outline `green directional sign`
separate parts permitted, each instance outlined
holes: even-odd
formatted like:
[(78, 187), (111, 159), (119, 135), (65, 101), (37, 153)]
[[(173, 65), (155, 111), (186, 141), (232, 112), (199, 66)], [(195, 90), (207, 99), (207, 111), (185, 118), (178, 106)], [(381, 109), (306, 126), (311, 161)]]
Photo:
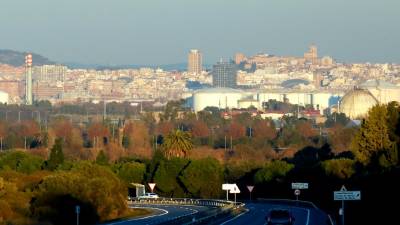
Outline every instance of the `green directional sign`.
[(335, 191), (334, 194), (334, 200), (340, 201), (357, 200), (361, 200), (361, 192), (359, 191)]

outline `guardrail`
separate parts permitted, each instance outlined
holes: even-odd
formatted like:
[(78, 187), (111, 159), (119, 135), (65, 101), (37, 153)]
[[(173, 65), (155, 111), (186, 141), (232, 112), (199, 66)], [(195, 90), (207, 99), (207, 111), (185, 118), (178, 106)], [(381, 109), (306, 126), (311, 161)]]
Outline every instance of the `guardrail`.
[(225, 216), (230, 213), (235, 209), (243, 207), (245, 205), (242, 203), (223, 200), (207, 199), (176, 198), (160, 198), (148, 199), (132, 198), (128, 203), (137, 204), (145, 204), (176, 205), (191, 205), (211, 207), (209, 210), (201, 211), (187, 215), (177, 217), (161, 223), (159, 224), (165, 225), (182, 224), (189, 225), (202, 224), (206, 224), (210, 219), (217, 218), (221, 216)]
[(159, 204), (180, 205), (189, 205), (208, 206), (215, 207), (234, 206), (239, 206), (243, 203), (223, 200), (209, 199), (202, 199), (180, 198), (133, 198), (128, 202), (138, 204)]

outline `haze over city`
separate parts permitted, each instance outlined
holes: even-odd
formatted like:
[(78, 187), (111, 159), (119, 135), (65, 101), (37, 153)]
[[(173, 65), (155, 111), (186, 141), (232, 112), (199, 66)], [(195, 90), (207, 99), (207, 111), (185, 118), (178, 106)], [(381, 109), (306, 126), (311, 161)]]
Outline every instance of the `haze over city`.
[(399, 62), (400, 34), (398, 27), (400, 2), (396, 0), (370, 1), (362, 0), (338, 0), (332, 1), (310, 0), (260, 0), (238, 1), (207, 0), (197, 1), (173, 0), (168, 1), (160, 0), (143, 1), (69, 0), (56, 1), (52, 0), (29, 1), (17, 0), (2, 0), (0, 10), (0, 26), (1, 30), (0, 49), (7, 49), (36, 52), (61, 63), (73, 62), (87, 64), (119, 65), (124, 64), (147, 65), (157, 65), (186, 62), (186, 51), (193, 48), (201, 49), (204, 54), (204, 64), (211, 64), (223, 57), (229, 59), (236, 51), (251, 55), (261, 52), (277, 55), (301, 56), (309, 44), (314, 43), (319, 46), (320, 55), (329, 55), (341, 62)]

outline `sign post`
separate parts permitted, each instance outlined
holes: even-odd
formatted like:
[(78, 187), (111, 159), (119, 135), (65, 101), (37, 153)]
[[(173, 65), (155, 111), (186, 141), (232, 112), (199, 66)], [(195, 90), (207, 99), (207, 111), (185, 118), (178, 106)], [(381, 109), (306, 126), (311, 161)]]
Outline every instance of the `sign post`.
[(254, 188), (254, 186), (247, 186), (248, 191), (249, 189), (250, 197), (250, 202), (251, 200), (251, 195)]
[(75, 210), (77, 216), (76, 219), (76, 224), (79, 225), (79, 221), (80, 207), (79, 205), (76, 205)]
[(299, 199), (300, 191), (301, 190), (297, 189), (294, 191), (295, 197), (296, 195), (296, 199), (298, 202)]
[(295, 190), (294, 193), (296, 197), (297, 202), (299, 200), (300, 190), (304, 189), (308, 189), (309, 188), (309, 184), (307, 183), (291, 183), (292, 190), (293, 189)]
[(357, 200), (361, 200), (361, 192), (359, 191), (347, 191), (347, 190), (344, 185), (343, 185), (340, 191), (334, 191), (334, 200), (337, 201), (342, 201), (342, 206), (340, 210), (339, 211), (340, 216), (341, 214), (342, 225), (346, 224), (345, 223), (344, 200), (345, 201), (350, 201)]
[(151, 190), (151, 194), (152, 192), (153, 194), (154, 188), (156, 185), (156, 183), (148, 183), (149, 186)]
[(233, 188), (235, 184), (231, 184), (227, 183), (226, 184), (222, 184), (222, 190), (225, 190), (226, 192), (226, 200), (229, 201), (229, 197), (228, 194), (231, 189), (233, 189)]
[(241, 192), (240, 191), (240, 190), (236, 184), (235, 183), (232, 189), (231, 188), (229, 192), (234, 194), (234, 202), (236, 205), (236, 194)]
[(236, 202), (236, 193), (240, 193), (240, 191), (237, 185), (235, 184), (222, 184), (222, 190), (226, 190), (227, 192), (227, 201), (229, 200), (228, 197), (228, 192), (232, 194), (235, 194), (235, 204)]

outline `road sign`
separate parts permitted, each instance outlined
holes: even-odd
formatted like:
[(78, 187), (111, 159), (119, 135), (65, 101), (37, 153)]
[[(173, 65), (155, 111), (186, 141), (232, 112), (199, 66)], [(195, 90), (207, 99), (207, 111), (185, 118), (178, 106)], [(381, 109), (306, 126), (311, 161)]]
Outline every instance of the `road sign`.
[(309, 187), (308, 183), (291, 183), (292, 189), (308, 189), (308, 185)]
[(361, 200), (361, 192), (359, 191), (335, 191), (334, 194), (334, 200), (340, 201), (355, 200)]
[(301, 190), (297, 189), (294, 191), (294, 193), (296, 196), (300, 195), (300, 191)]
[(148, 183), (148, 184), (150, 188), (152, 193), (154, 190), (155, 185), (156, 187), (156, 183)]
[(233, 188), (229, 190), (229, 193), (235, 194), (240, 193), (240, 190), (236, 184), (234, 184)]
[(247, 186), (247, 189), (250, 191), (248, 192), (252, 192), (254, 188), (254, 186)]
[(227, 184), (222, 184), (222, 190), (227, 190), (228, 191), (232, 189), (234, 189), (232, 188), (236, 185), (235, 184), (231, 184), (225, 183)]

